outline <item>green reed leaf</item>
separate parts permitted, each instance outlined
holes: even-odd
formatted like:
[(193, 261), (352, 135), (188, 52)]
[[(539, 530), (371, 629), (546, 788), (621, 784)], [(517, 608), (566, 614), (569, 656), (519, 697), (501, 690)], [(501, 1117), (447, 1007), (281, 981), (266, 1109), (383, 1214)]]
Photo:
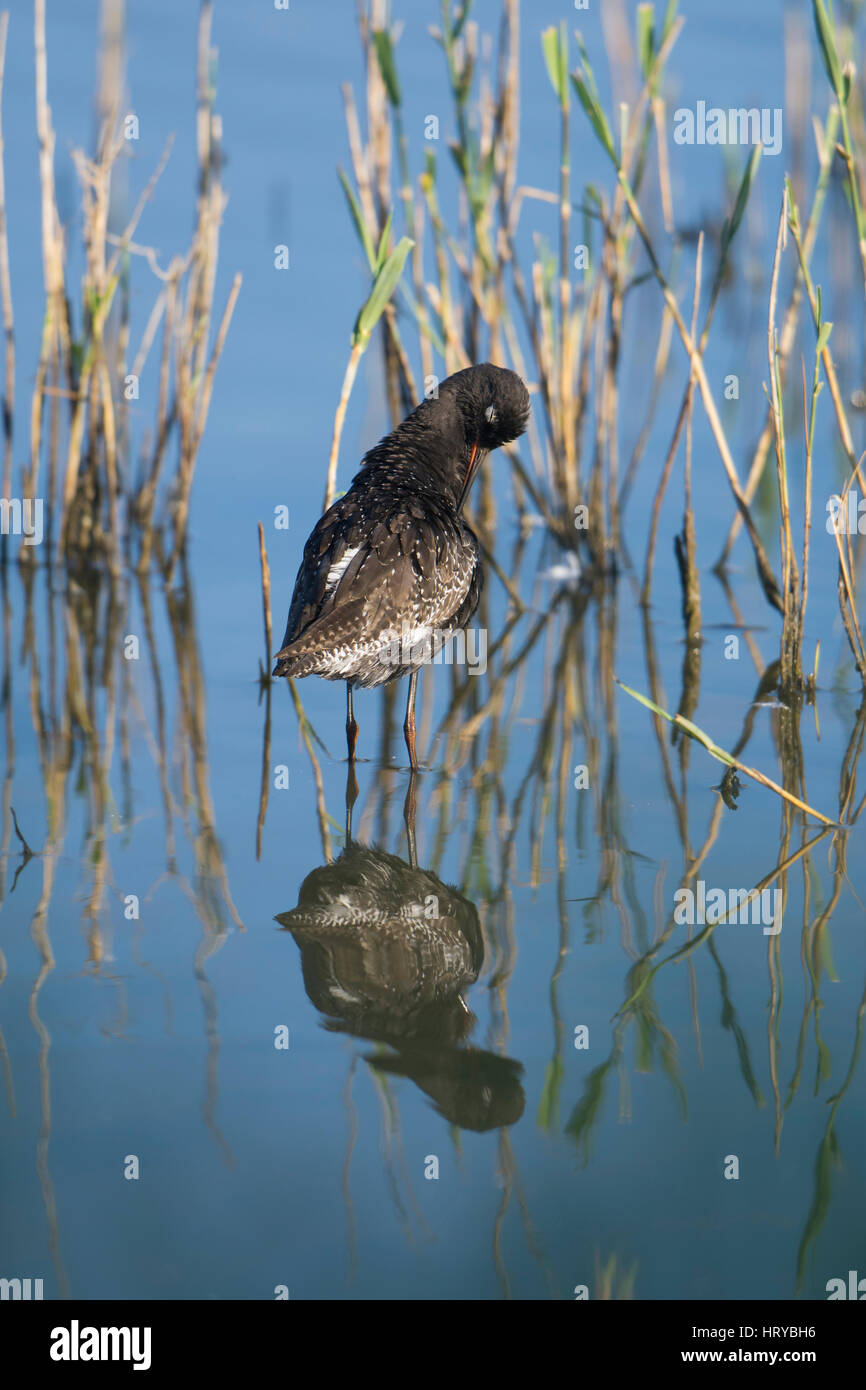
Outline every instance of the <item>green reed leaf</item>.
[(640, 3), (637, 9), (637, 48), (642, 72), (645, 80), (649, 75), (655, 52), (654, 27), (654, 7), (652, 3)]
[(542, 46), (550, 80), (560, 105), (564, 109), (568, 109), (569, 102), (568, 81), (568, 41), (565, 21), (561, 21), (559, 28), (551, 26), (541, 34)]
[(829, 81), (840, 103), (844, 104), (847, 99), (834, 31), (824, 4), (824, 0), (813, 0), (813, 12), (818, 40)]
[(371, 270), (375, 273), (377, 268), (376, 261), (376, 253), (360, 205), (342, 168), (338, 167), (338, 176), (340, 180), (349, 206), (350, 212), (357, 234), (365, 252)]
[(410, 238), (404, 237), (391, 253), (377, 274), (371, 293), (358, 315), (352, 337), (352, 345), (365, 344), (389, 301), (399, 281), (407, 256), (414, 243)]
[(384, 264), (387, 257), (387, 249), (391, 231), (393, 213), (390, 211), (383, 229), (380, 239), (374, 267), (374, 274), (378, 275)]
[(401, 104), (401, 96), (397, 73), (393, 47), (389, 33), (385, 30), (374, 30), (372, 36), (377, 55), (380, 70), (390, 103), (395, 108), (399, 108)]
[(761, 159), (762, 149), (761, 145), (756, 145), (753, 149), (747, 163), (741, 180), (732, 214), (724, 223), (721, 236), (721, 249), (723, 258), (727, 252), (740, 224), (746, 208), (757, 169)]
[(610, 128), (600, 103), (589, 82), (586, 74), (574, 74), (571, 79), (580, 101), (600, 142), (612, 161), (615, 167), (619, 168), (619, 162)]

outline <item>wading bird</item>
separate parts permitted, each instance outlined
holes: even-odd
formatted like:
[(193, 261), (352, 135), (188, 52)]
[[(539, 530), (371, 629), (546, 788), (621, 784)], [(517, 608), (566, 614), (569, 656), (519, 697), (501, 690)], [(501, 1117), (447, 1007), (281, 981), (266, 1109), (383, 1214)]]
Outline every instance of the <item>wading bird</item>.
[(299, 678), (313, 674), (347, 683), (347, 742), (350, 763), (354, 760), (358, 728), (354, 717), (353, 688), (369, 688), (410, 674), (404, 732), (411, 768), (416, 769), (414, 708), (418, 670), (469, 622), (477, 607), (484, 578), (478, 540), (461, 515), (463, 505), (486, 454), (524, 433), (530, 410), (527, 388), (515, 372), (486, 363), (456, 373), (440, 384), (436, 397), (424, 400), (398, 427), (367, 453), (348, 491), (323, 514), (306, 543), (291, 602), (286, 630), (273, 675)]

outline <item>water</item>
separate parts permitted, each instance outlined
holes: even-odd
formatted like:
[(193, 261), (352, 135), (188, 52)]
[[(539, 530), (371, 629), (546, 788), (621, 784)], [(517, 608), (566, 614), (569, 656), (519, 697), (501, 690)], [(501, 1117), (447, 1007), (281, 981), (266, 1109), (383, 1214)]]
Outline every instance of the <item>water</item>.
[[(362, 79), (352, 6), (294, 5), (288, 15), (251, 3), (216, 8), (228, 190), (216, 299), (222, 306), (236, 268), (245, 279), (218, 375), (194, 490), (188, 583), (169, 596), (157, 582), (82, 585), (42, 566), (29, 578), (10, 566), (3, 587), (5, 766), (3, 786), (1, 1276), (43, 1278), (46, 1298), (318, 1298), (570, 1298), (580, 1285), (594, 1298), (814, 1298), (862, 1260), (864, 1129), (859, 1049), (864, 993), (862, 829), (851, 830), (844, 862), (828, 836), (788, 870), (782, 932), (723, 922), (689, 954), (644, 976), (702, 930), (672, 924), (674, 893), (690, 864), (707, 887), (751, 889), (818, 834), (745, 777), (736, 812), (719, 800), (722, 767), (694, 743), (681, 749), (612, 678), (678, 708), (684, 652), (672, 539), (682, 511), (678, 472), (663, 515), (649, 627), (628, 568), (614, 590), (589, 597), (544, 574), (563, 560), (536, 530), (522, 546), (504, 459), (493, 460), (500, 560), (529, 609), (511, 627), (507, 593), (489, 570), (480, 622), (491, 634), (487, 675), (437, 668), (421, 683), (415, 855), (407, 839), (400, 703), (386, 732), (382, 691), (357, 697), (361, 757), (352, 831), (367, 852), (323, 870), (342, 848), (346, 809), (342, 686), (307, 680), (297, 687), (315, 734), (306, 746), (286, 687), (261, 700), (255, 673), (263, 645), (255, 522), (265, 522), (278, 638), (303, 540), (318, 513), (337, 394), (366, 277), (333, 167), (348, 160), (338, 83)], [(777, 782), (801, 759), (800, 796), (832, 817), (863, 737), (858, 682), (836, 614), (834, 548), (822, 525), (823, 498), (839, 484), (838, 452), (825, 403), (806, 657), (822, 639), (818, 702), (795, 722), (758, 691), (759, 671), (722, 589), (710, 573), (733, 509), (702, 413), (695, 414), (695, 499), (703, 572), (705, 646), (694, 721)], [(190, 233), (195, 13), (164, 3), (129, 6), (130, 87), (143, 132), (129, 181), (138, 190), (174, 128), (176, 148), (139, 233), (167, 257)], [(7, 198), (18, 351), (16, 463), (23, 455), (42, 313), (30, 17), (12, 13), (4, 100)], [(737, 371), (743, 390), (724, 418), (741, 470), (762, 418), (767, 280), (786, 154), (764, 161), (736, 284), (718, 316), (706, 362), (714, 384)], [(724, 22), (692, 4), (673, 70), (682, 86), (670, 103), (783, 104), (782, 7), (727, 6)], [(48, 28), (50, 94), (69, 212), (76, 206), (66, 144), (89, 141), (97, 8), (53, 6)], [(402, 903), (415, 936), (376, 927), (318, 946), (280, 927), (312, 872), (321, 897), (338, 896), (355, 874), (375, 871), (378, 902)], [(556, 129), (536, 34), (563, 10), (545, 2), (524, 18), (522, 182), (556, 186)], [(399, 55), (413, 142), (426, 112), (450, 113), (440, 57), (419, 16), (407, 14)], [(685, 379), (678, 349), (627, 515), (623, 539), (640, 574), (649, 508)], [(621, 456), (627, 461), (643, 420), (658, 329), (658, 293), (650, 284), (634, 292), (648, 330), (626, 343)], [(678, 222), (698, 225), (726, 206), (723, 156), (685, 148), (673, 166)], [(388, 426), (377, 352), (367, 355), (343, 435), (340, 478)], [(863, 380), (846, 260), (833, 272), (819, 259), (845, 393)], [(777, 653), (777, 629), (741, 540), (731, 575), (761, 668)], [(579, 177), (604, 182), (608, 171), (581, 124)], [(600, 22), (577, 17), (602, 70)], [(776, 519), (762, 507), (763, 539), (776, 562)], [(291, 246), (291, 272), (273, 270), (275, 244)], [(269, 799), (257, 858), (263, 762)], [(142, 293), (131, 338), (140, 336), (151, 300)], [(277, 505), (290, 506), (290, 530), (272, 526)], [(125, 636), (139, 636), (138, 660), (123, 659)], [(728, 635), (740, 636), (740, 659), (724, 658)]]

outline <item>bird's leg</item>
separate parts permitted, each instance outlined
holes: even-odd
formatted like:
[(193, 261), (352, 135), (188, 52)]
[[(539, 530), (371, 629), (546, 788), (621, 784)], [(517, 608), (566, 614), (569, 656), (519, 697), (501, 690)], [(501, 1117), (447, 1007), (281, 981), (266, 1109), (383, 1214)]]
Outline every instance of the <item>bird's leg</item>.
[(355, 755), (355, 749), (358, 732), (358, 726), (354, 718), (353, 699), (353, 688), (351, 682), (347, 682), (347, 708), (346, 731), (349, 761), (354, 763)]
[(417, 669), (411, 672), (405, 720), (403, 730), (412, 770), (417, 770), (418, 766), (415, 750), (415, 743), (416, 729), (414, 708), (418, 673)]
[(407, 844), (409, 856), (410, 868), (417, 869), (417, 855), (415, 825), (416, 807), (415, 787), (417, 776), (414, 767), (410, 772), (409, 782), (404, 803), (403, 813), (407, 836)]
[(346, 730), (348, 750), (348, 763), (346, 797), (347, 803), (347, 843), (351, 838), (351, 811), (358, 794), (358, 785), (355, 773), (355, 748), (358, 731), (358, 726), (354, 719), (353, 700), (353, 690), (351, 682), (347, 682), (347, 715)]
[(346, 848), (351, 844), (353, 836), (352, 819), (354, 806), (358, 795), (358, 783), (355, 773), (354, 762), (350, 762), (347, 771), (346, 796)]

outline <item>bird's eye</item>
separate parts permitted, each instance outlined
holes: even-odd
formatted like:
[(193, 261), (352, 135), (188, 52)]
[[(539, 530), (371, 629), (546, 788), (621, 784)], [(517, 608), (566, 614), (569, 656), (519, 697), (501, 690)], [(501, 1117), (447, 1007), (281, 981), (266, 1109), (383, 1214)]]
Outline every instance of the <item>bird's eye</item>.
[(494, 424), (496, 420), (496, 410), (494, 406), (490, 405), (485, 410), (484, 414), (486, 421), (490, 424)]

